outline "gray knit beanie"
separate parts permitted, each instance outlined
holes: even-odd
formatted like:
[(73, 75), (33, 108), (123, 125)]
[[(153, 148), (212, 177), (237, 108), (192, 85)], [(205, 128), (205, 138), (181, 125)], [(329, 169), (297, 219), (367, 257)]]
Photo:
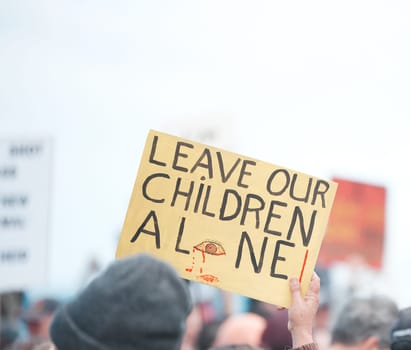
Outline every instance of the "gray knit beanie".
[(170, 350), (179, 349), (184, 331), (186, 318), (191, 310), (192, 304), (189, 292), (185, 281), (180, 278), (171, 266), (149, 255), (144, 253), (115, 261), (100, 275), (93, 280), (74, 300), (60, 307), (56, 313), (51, 325), (50, 333), (53, 341), (59, 350)]

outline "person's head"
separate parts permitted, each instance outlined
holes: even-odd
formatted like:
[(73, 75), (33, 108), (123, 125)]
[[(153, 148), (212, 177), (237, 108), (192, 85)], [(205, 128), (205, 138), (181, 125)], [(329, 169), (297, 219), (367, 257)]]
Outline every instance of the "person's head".
[(398, 314), (398, 309), (396, 303), (388, 297), (380, 296), (373, 296), (366, 298), (354, 298), (348, 301), (339, 313), (331, 333), (331, 345), (337, 344), (342, 345), (348, 348), (375, 349), (389, 349), (390, 343), (390, 330), (393, 322), (396, 318)]
[(224, 320), (217, 331), (213, 346), (241, 344), (248, 344), (254, 346), (261, 346), (262, 336), (267, 324), (266, 320), (262, 316), (249, 312), (240, 314), (232, 315)]
[(51, 337), (58, 350), (132, 350), (136, 349), (155, 350), (178, 350), (184, 333), (186, 319), (192, 308), (191, 298), (185, 281), (181, 279), (170, 265), (148, 254), (139, 254), (130, 257), (117, 260), (92, 281), (69, 303), (59, 308), (51, 324)]
[(396, 321), (395, 321), (391, 330), (391, 350), (407, 350), (411, 349), (411, 307), (409, 307), (404, 309), (400, 310), (399, 315)]
[(49, 339), (49, 330), (50, 324), (55, 312), (60, 304), (59, 301), (53, 298), (44, 298), (36, 301), (22, 314), (22, 320), (26, 323), (30, 336), (35, 337), (41, 337), (45, 339)]

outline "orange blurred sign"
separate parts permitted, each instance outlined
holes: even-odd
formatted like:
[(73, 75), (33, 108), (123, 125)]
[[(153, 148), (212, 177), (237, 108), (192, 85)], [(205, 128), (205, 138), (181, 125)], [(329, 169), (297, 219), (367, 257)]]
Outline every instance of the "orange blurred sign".
[(335, 262), (344, 261), (348, 258), (354, 256), (361, 256), (369, 266), (380, 270), (382, 265), (382, 261), (385, 225), (385, 207), (386, 189), (383, 187), (350, 181), (339, 178), (333, 178), (333, 181), (339, 183), (327, 229), (319, 255), (318, 266), (326, 267)]

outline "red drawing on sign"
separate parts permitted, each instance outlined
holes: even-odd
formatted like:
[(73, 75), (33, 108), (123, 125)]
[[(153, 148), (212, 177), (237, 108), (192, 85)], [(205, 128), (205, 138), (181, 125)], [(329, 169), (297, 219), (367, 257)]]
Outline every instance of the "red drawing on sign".
[(208, 274), (206, 275), (201, 275), (196, 277), (210, 283), (219, 282), (219, 278), (213, 275)]
[(206, 240), (195, 246), (194, 247), (195, 249), (208, 254), (215, 255), (224, 255), (226, 254), (224, 249), (219, 242), (214, 241)]
[(302, 279), (306, 264), (309, 250), (307, 249), (305, 253), (305, 255), (303, 263), (300, 274), (299, 279), (300, 284), (302, 280)]
[[(196, 250), (201, 252), (202, 256), (202, 265), (204, 265), (206, 261), (206, 254), (217, 256), (226, 255), (226, 253), (223, 247), (219, 242), (210, 240), (206, 240), (193, 247), (192, 252), (192, 263), (191, 267), (184, 269), (189, 273), (193, 272), (196, 262), (196, 256), (195, 254)], [(196, 276), (197, 278), (206, 281), (204, 282), (212, 283), (219, 282), (219, 277), (209, 274), (203, 274), (203, 266), (200, 266), (199, 270), (201, 275)]]

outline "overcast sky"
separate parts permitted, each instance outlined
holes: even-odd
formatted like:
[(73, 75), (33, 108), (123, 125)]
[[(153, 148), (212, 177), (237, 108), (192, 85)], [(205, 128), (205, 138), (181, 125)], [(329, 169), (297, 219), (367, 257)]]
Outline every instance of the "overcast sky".
[[(50, 286), (69, 289), (78, 282), (85, 263), (92, 254), (107, 262), (113, 257), (117, 236), (121, 228), (147, 131), (151, 128), (197, 137), (202, 130), (209, 128), (215, 132), (217, 145), (246, 155), (322, 177), (337, 176), (386, 186), (388, 191), (387, 238), (385, 256), (385, 271), (393, 287), (401, 284), (400, 270), (405, 261), (411, 263), (407, 248), (410, 243), (408, 216), (411, 190), (409, 179), (411, 68), (411, 3), (407, 1), (291, 1), (68, 1), (0, 1), (0, 137), (43, 136), (53, 138), (53, 183), (51, 188), (50, 235)], [(398, 292), (398, 298), (404, 303), (411, 302), (405, 293)]]

